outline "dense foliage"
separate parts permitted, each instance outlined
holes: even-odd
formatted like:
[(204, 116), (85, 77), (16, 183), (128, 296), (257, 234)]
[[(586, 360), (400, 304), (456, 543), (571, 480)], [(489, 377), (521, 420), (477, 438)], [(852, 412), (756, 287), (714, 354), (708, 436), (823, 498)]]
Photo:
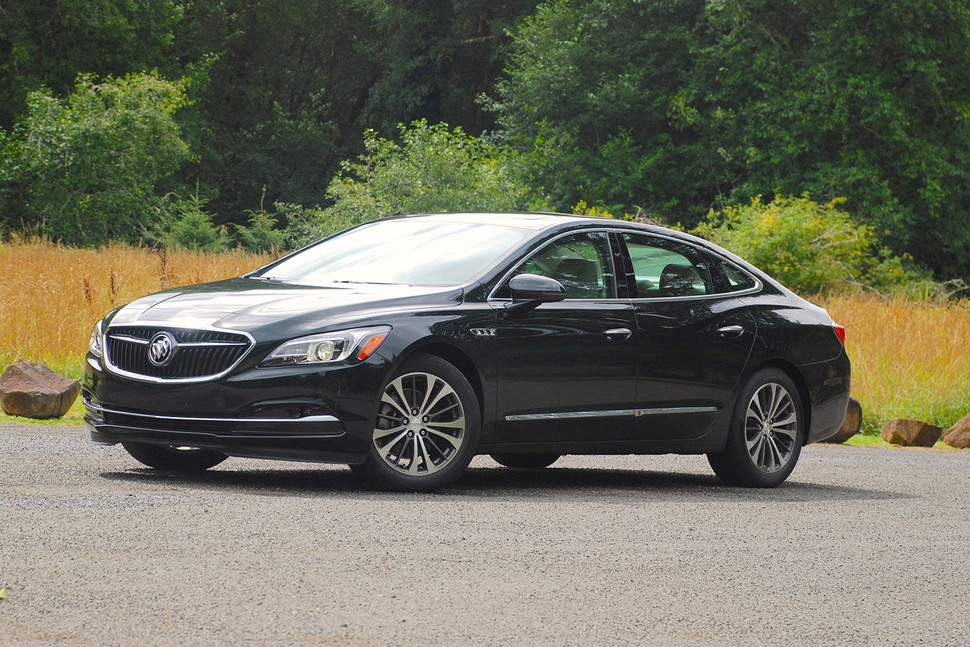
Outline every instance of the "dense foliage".
[[(79, 77), (74, 90), (64, 102), (43, 89), (27, 95), (27, 111), (3, 146), (0, 162), (0, 194), (5, 199), (1, 208), (9, 220), (37, 233), (78, 243), (97, 244), (109, 239), (136, 240), (148, 234), (154, 214), (162, 201), (155, 195), (158, 180), (174, 172), (190, 154), (172, 114), (187, 101), (183, 85), (162, 80), (152, 75), (132, 74), (119, 79), (98, 80), (89, 76)], [(19, 214), (10, 212), (15, 205), (21, 209)]]
[(507, 141), (531, 157), (531, 168), (557, 207), (582, 199), (617, 211), (635, 205), (664, 219), (694, 225), (710, 208), (748, 201), (755, 196), (810, 194), (825, 201), (845, 195), (850, 211), (872, 226), (890, 244), (944, 275), (970, 275), (970, 220), (970, 185), (970, 5), (964, 0), (893, 1), (860, 0), (708, 2), (697, 0), (633, 3), (608, 0), (548, 2), (518, 27), (508, 70), (495, 107)]
[[(461, 189), (441, 190), (418, 160), (421, 147), (439, 156), (475, 153), (465, 172), (514, 182), (507, 200), (482, 199), (482, 205), (539, 205), (564, 211), (583, 201), (597, 213), (635, 213), (695, 228), (709, 213), (749, 207), (753, 199), (807, 194), (824, 204), (844, 195), (852, 226), (862, 229), (876, 262), (884, 245), (934, 271), (939, 278), (970, 277), (970, 184), (970, 0), (657, 0), (495, 0), (285, 0), (200, 2), (104, 0), (14, 0), (0, 11), (0, 230), (31, 229), (74, 244), (111, 238), (176, 240), (175, 231), (237, 243), (266, 248), (293, 243), (322, 222), (350, 221), (398, 210), (461, 208), (472, 203), (460, 194), (485, 190), (468, 178)], [(410, 174), (414, 192), (392, 195), (394, 173)], [(275, 222), (299, 233), (286, 240), (272, 228)]]
[(886, 249), (874, 254), (875, 238), (871, 227), (855, 224), (849, 214), (839, 209), (842, 199), (821, 205), (804, 196), (799, 198), (777, 197), (767, 205), (756, 197), (748, 205), (730, 206), (719, 212), (711, 211), (693, 232), (731, 250), (770, 274), (794, 290), (812, 294), (838, 292), (851, 288), (868, 287), (888, 291), (915, 291), (925, 284), (926, 277), (906, 267), (905, 259), (893, 255)]
[(459, 128), (450, 131), (442, 125), (430, 125), (422, 120), (400, 130), (401, 144), (381, 138), (373, 130), (365, 134), (366, 153), (353, 162), (345, 162), (339, 174), (330, 184), (327, 195), (334, 203), (323, 212), (319, 224), (320, 233), (333, 233), (350, 225), (377, 218), (409, 213), (452, 211), (513, 211), (528, 208), (529, 188), (511, 173), (509, 164), (503, 162), (500, 149), (468, 136)]

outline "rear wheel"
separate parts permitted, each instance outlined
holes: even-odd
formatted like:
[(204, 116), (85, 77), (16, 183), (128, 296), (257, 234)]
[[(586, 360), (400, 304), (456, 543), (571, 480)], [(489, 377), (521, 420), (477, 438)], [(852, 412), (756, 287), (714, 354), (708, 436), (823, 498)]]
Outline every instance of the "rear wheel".
[(126, 442), (122, 445), (130, 455), (143, 464), (161, 470), (183, 472), (196, 472), (203, 471), (226, 460), (226, 455), (210, 450), (198, 448), (147, 444)]
[(435, 356), (419, 355), (407, 361), (392, 377), (384, 389), (380, 400), (368, 456), (364, 469), (369, 476), (383, 486), (401, 491), (428, 491), (444, 486), (459, 477), (477, 451), (480, 434), (480, 412), (478, 400), (469, 382), (459, 370), (449, 363)]
[(750, 487), (776, 487), (786, 480), (793, 470), (800, 454), (805, 432), (802, 405), (797, 389), (789, 376), (779, 369), (766, 369), (757, 373), (748, 381), (740, 396), (733, 415), (726, 447), (723, 452), (708, 454), (708, 460), (717, 476), (729, 484)]
[(490, 455), (492, 459), (501, 465), (512, 468), (534, 470), (542, 469), (551, 465), (560, 458), (561, 454), (549, 453), (532, 454), (528, 453), (501, 453)]

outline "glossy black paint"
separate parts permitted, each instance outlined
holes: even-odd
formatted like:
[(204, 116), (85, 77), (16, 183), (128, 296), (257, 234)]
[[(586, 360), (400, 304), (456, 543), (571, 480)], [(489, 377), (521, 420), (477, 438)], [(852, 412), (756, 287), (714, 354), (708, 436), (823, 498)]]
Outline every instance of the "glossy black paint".
[[(415, 217), (504, 223), (528, 230), (528, 239), (471, 283), (451, 288), (368, 285), (308, 287), (263, 280), (258, 275), (164, 291), (113, 311), (103, 321), (104, 328), (145, 323), (241, 331), (252, 337), (252, 350), (227, 374), (217, 379), (185, 383), (132, 379), (109, 369), (102, 358), (88, 353), (83, 389), (92, 439), (100, 443), (137, 442), (204, 447), (231, 455), (360, 463), (365, 459), (380, 395), (392, 372), (416, 352), (437, 355), (458, 368), (469, 380), (479, 399), (482, 417), (481, 453), (504, 451), (572, 453), (714, 453), (724, 448), (730, 415), (745, 378), (766, 365), (780, 367), (797, 383), (809, 421), (807, 443), (823, 439), (836, 432), (844, 417), (849, 393), (850, 365), (829, 316), (732, 254), (686, 234), (632, 223), (580, 217), (503, 214), (465, 214)], [(674, 298), (639, 298), (633, 268), (622, 238), (624, 232), (678, 242), (710, 262), (713, 285), (727, 285), (718, 263), (730, 264), (754, 278), (754, 289)], [(614, 284), (608, 298), (562, 299), (545, 276), (536, 281), (519, 275), (517, 290), (508, 289), (512, 273), (537, 250), (568, 233), (601, 232), (609, 241)], [(284, 341), (312, 334), (376, 325), (390, 325), (393, 331), (375, 353), (362, 362), (311, 366), (261, 367), (260, 362)]]

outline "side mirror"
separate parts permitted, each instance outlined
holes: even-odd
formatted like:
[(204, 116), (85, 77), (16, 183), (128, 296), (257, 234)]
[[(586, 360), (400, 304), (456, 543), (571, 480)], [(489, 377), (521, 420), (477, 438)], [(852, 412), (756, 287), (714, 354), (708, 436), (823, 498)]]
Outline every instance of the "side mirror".
[(511, 313), (521, 313), (531, 310), (543, 303), (559, 302), (565, 298), (565, 289), (561, 283), (549, 277), (530, 274), (521, 274), (512, 278), (509, 282), (509, 286), (513, 304), (506, 305), (506, 309)]

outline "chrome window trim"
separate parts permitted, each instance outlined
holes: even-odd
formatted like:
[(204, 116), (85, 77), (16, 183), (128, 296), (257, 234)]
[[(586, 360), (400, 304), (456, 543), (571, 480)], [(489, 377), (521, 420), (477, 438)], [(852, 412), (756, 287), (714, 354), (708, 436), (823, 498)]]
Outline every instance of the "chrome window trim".
[(718, 411), (718, 407), (710, 406), (696, 406), (692, 407), (672, 407), (645, 409), (634, 409), (591, 411), (573, 411), (567, 412), (505, 415), (505, 421), (511, 422), (573, 419), (607, 417), (623, 417), (630, 416), (635, 417), (655, 415), (685, 414), (698, 413), (713, 413)]
[(237, 424), (241, 423), (274, 424), (307, 423), (339, 422), (338, 418), (332, 415), (322, 415), (308, 416), (301, 418), (222, 418), (202, 417), (170, 416), (138, 413), (122, 411), (106, 408), (84, 399), (85, 406), (97, 412), (149, 419), (179, 422), (224, 423)]
[[(705, 247), (664, 234), (621, 227), (599, 227), (587, 229), (569, 230), (558, 235), (532, 250), (523, 260), (526, 260), (536, 253), (563, 237), (579, 233), (594, 232), (602, 232), (607, 234), (607, 241), (612, 251), (613, 244), (609, 239), (609, 234), (614, 233), (621, 236), (625, 233), (657, 238), (688, 246), (714, 257), (720, 262), (729, 264), (755, 281), (754, 287), (745, 290), (710, 294), (673, 297), (623, 297), (588, 299), (564, 299), (564, 301), (592, 303), (601, 302), (626, 302), (641, 303), (676, 302), (692, 300), (708, 300), (729, 297), (744, 296), (760, 292), (765, 285), (759, 278), (725, 257)], [(507, 303), (512, 299), (495, 297), (495, 293), (509, 280), (513, 273), (522, 263), (518, 262), (496, 284), (486, 297), (486, 302)], [(618, 274), (614, 263), (614, 291), (617, 291)]]
[[(181, 384), (206, 382), (220, 379), (236, 368), (250, 353), (255, 346), (255, 340), (252, 335), (244, 331), (216, 327), (209, 325), (193, 325), (189, 322), (181, 323), (177, 321), (140, 321), (128, 323), (110, 323), (103, 333), (104, 342), (103, 361), (105, 369), (114, 374), (142, 382), (157, 384)], [(173, 330), (204, 331), (222, 333), (237, 334), (249, 340), (248, 349), (230, 366), (221, 372), (204, 376), (187, 378), (159, 378), (126, 371), (114, 365), (111, 360), (106, 341), (112, 327), (160, 328), (164, 330)], [(243, 342), (187, 342), (178, 345), (187, 347), (240, 346)], [(140, 344), (140, 341), (120, 334), (117, 339)]]

